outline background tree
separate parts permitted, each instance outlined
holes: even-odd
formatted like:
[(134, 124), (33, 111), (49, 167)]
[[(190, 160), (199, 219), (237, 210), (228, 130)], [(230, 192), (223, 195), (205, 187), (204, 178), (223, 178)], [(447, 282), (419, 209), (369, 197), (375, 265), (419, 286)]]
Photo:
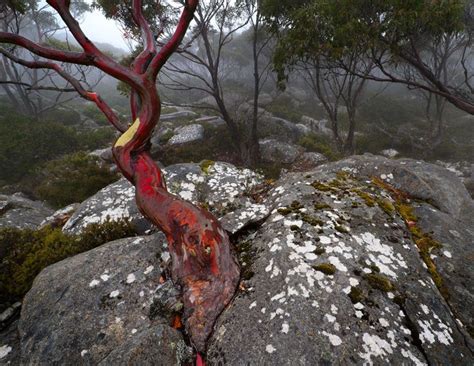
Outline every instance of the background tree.
[(221, 115), (226, 124), (232, 139), (234, 151), (243, 164), (254, 165), (253, 159), (254, 155), (250, 154), (248, 143), (245, 138), (245, 133), (233, 114), (229, 96), (224, 90), (223, 84), (228, 77), (238, 75), (238, 67), (234, 60), (225, 57), (225, 53), (236, 33), (247, 25), (250, 19), (249, 14), (245, 14), (245, 5), (241, 2), (236, 3), (230, 0), (205, 0), (199, 5), (195, 14), (195, 24), (192, 35), (186, 44), (166, 67), (165, 77), (162, 82), (168, 87), (175, 90), (197, 90), (210, 96), (215, 101), (215, 107), (211, 105), (207, 107), (214, 108)]
[[(324, 1), (316, 0), (284, 1), (264, 0), (263, 4), (265, 13), (279, 37), (281, 44), (293, 44), (293, 49), (300, 57), (313, 56), (322, 52), (328, 52), (340, 56), (355, 51), (363, 51), (377, 69), (369, 75), (362, 75), (347, 65), (342, 64), (348, 71), (371, 80), (402, 84), (439, 95), (458, 108), (470, 114), (474, 114), (474, 107), (472, 81), (472, 64), (469, 60), (469, 56), (472, 51), (473, 9), (472, 0), (434, 1), (427, 0), (406, 2), (394, 0), (381, 1), (347, 0)], [(462, 81), (450, 79), (446, 82), (441, 75), (437, 75), (432, 65), (426, 59), (425, 50), (434, 44), (438, 44), (446, 34), (464, 40), (461, 50), (451, 56), (460, 57), (464, 71)], [(414, 71), (409, 78), (403, 76), (399, 68), (409, 65)], [(276, 64), (281, 66), (289, 62), (285, 59), (277, 59)]]
[[(364, 88), (367, 82), (364, 78), (355, 75), (340, 67), (339, 61), (332, 60), (330, 56), (319, 55), (313, 58), (297, 62), (292, 68), (301, 74), (303, 79), (323, 106), (330, 123), (333, 136), (333, 140), (339, 152), (343, 154), (353, 154), (355, 150), (355, 136), (358, 108), (362, 100)], [(345, 64), (357, 67), (360, 73), (367, 74), (371, 72), (371, 65), (361, 61), (359, 54), (354, 53), (350, 55), (345, 55)], [(347, 122), (347, 130), (344, 134), (343, 127), (343, 122)], [(284, 49), (278, 48), (277, 53), (282, 52)]]
[[(73, 88), (65, 86), (52, 70), (30, 69), (21, 65), (6, 57), (5, 52), (9, 52), (20, 58), (38, 60), (38, 56), (29, 54), (21, 48), (14, 47), (8, 49), (2, 48), (0, 52), (0, 85), (6, 94), (10, 102), (16, 110), (39, 120), (44, 114), (60, 105), (65, 105), (70, 101), (78, 97)], [(42, 44), (48, 44), (66, 50), (79, 50), (76, 46), (70, 44), (67, 39), (62, 41), (55, 37), (60, 32), (65, 32), (65, 27), (59, 24), (53, 13), (49, 10), (47, 5), (39, 6), (38, 1), (24, 1), (17, 3), (17, 8), (4, 6), (1, 10), (0, 27), (2, 31), (13, 33), (23, 33), (36, 42)], [(88, 83), (91, 88), (95, 87), (102, 78), (102, 73), (91, 74), (91, 69), (87, 67), (81, 67), (63, 64), (64, 68), (77, 79), (84, 83)], [(77, 19), (88, 10), (88, 6), (85, 2), (76, 0), (71, 3), (71, 10)]]
[[(47, 0), (48, 4), (57, 12), (81, 48), (81, 52), (57, 49), (47, 45), (39, 44), (15, 33), (0, 32), (0, 43), (11, 44), (24, 48), (42, 58), (38, 60), (21, 59), (11, 53), (4, 53), (8, 58), (26, 67), (53, 70), (68, 82), (84, 99), (94, 102), (107, 117), (111, 124), (122, 134), (113, 147), (113, 154), (120, 171), (136, 188), (136, 199), (139, 210), (166, 234), (172, 261), (171, 271), (174, 282), (182, 288), (185, 324), (192, 341), (199, 352), (204, 351), (215, 320), (233, 296), (239, 279), (239, 268), (231, 252), (229, 239), (216, 218), (206, 211), (168, 193), (162, 172), (149, 154), (151, 135), (160, 117), (161, 103), (156, 87), (158, 73), (182, 41), (198, 4), (198, 0), (188, 0), (184, 2), (179, 20), (171, 37), (161, 41), (163, 46), (158, 50), (157, 39), (143, 13), (141, 0), (134, 0), (127, 3), (132, 19), (141, 32), (143, 41), (143, 51), (136, 56), (130, 67), (125, 67), (100, 50), (85, 35), (70, 10), (70, 0)], [(85, 89), (82, 84), (55, 61), (95, 67), (125, 83), (131, 88), (131, 112), (135, 122), (127, 129), (115, 113), (97, 93)]]

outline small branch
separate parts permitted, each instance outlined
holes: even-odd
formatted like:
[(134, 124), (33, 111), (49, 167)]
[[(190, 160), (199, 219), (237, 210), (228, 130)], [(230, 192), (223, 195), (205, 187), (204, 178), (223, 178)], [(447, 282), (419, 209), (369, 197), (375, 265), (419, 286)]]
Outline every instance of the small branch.
[(22, 36), (15, 34), (4, 32), (0, 32), (0, 43), (8, 43), (20, 46), (25, 48), (31, 52), (39, 56), (53, 60), (58, 61), (71, 63), (83, 65), (93, 65), (92, 60), (84, 53), (73, 52), (67, 51), (63, 51), (48, 47), (42, 46), (31, 41)]
[(170, 40), (165, 44), (157, 55), (152, 60), (148, 70), (149, 76), (153, 79), (151, 80), (156, 80), (157, 75), (159, 71), (163, 66), (169, 58), (176, 50), (183, 39), (190, 23), (193, 19), (194, 13), (198, 4), (198, 0), (186, 0), (183, 11), (182, 12), (178, 24), (174, 33)]
[(47, 91), (68, 92), (77, 92), (77, 90), (73, 88), (63, 88), (44, 86), (38, 86), (27, 83), (14, 81), (10, 81), (0, 80), (0, 84), (7, 84), (24, 86), (27, 90), (33, 90), (37, 91), (42, 90)]
[(86, 91), (78, 80), (74, 78), (69, 74), (59, 65), (50, 61), (29, 61), (21, 59), (9, 52), (1, 48), (0, 51), (4, 56), (21, 65), (33, 69), (50, 69), (55, 71), (75, 89), (80, 95), (84, 99), (94, 102), (105, 115), (114, 127), (121, 132), (125, 132), (127, 128), (122, 127), (121, 123), (117, 116), (113, 111), (100, 97), (97, 93)]

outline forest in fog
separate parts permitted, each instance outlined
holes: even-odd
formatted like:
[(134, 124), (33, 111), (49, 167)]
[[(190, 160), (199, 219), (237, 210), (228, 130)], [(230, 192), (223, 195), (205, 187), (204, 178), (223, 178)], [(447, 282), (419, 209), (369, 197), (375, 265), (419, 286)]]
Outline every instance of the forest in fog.
[[(471, 161), (474, 157), (473, 46), (473, 5), (470, 1), (436, 2), (436, 10), (417, 1), (390, 11), (391, 1), (328, 4), (324, 2), (232, 1), (204, 1), (179, 51), (175, 53), (160, 75), (158, 89), (164, 105), (163, 115), (182, 111), (171, 124), (162, 119), (155, 134), (156, 156), (166, 164), (189, 161), (222, 160), (261, 169), (274, 178), (286, 161), (263, 162), (258, 140), (273, 139), (319, 153), (332, 160), (353, 154), (389, 152), (401, 156), (457, 164)], [(46, 186), (56, 164), (80, 160), (94, 150), (106, 148), (115, 138), (103, 115), (92, 103), (82, 100), (71, 86), (52, 70), (30, 69), (14, 61), (16, 56), (27, 59), (38, 57), (18, 47), (2, 45), (0, 63), (0, 140), (0, 183), (5, 191), (16, 190), (16, 186), (36, 197), (47, 199)], [(80, 47), (48, 5), (35, 1), (18, 1), (16, 9), (7, 2), (2, 7), (1, 27), (3, 31), (20, 33), (35, 41), (64, 50), (76, 50)], [(121, 5), (110, 1), (85, 2), (73, 1), (74, 15), (84, 20), (92, 10), (101, 11), (120, 25), (117, 31), (125, 35), (129, 49), (99, 43), (99, 48), (124, 65), (140, 50), (139, 35)], [(91, 67), (68, 65), (66, 69), (90, 90), (97, 91), (124, 119), (130, 121), (127, 86)], [(218, 117), (224, 123), (202, 123), (207, 142), (189, 146), (167, 144), (177, 126), (183, 126), (203, 117)], [(167, 18), (170, 27), (176, 19), (176, 8), (171, 5), (160, 8), (155, 17)], [(365, 17), (358, 27), (355, 21), (361, 13)], [(301, 11), (306, 5), (312, 9)], [(162, 30), (165, 39), (168, 30)]]

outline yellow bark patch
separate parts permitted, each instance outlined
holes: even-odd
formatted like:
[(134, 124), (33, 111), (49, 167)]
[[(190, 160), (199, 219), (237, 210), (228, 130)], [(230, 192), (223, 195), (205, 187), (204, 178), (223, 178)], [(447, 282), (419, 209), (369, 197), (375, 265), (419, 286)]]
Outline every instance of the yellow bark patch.
[(131, 141), (138, 129), (140, 124), (140, 121), (138, 117), (133, 124), (134, 125), (130, 126), (128, 130), (122, 134), (115, 144), (115, 147), (119, 147), (124, 146), (130, 141)]

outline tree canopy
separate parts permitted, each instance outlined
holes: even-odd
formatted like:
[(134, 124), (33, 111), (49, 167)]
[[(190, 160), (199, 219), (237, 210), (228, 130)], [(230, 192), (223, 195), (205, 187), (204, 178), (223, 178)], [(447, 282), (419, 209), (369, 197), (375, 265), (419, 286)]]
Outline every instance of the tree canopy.
[(279, 1), (271, 0), (263, 0), (263, 9), (266, 16), (280, 33), (280, 54), (285, 47), (287, 58), (281, 61), (289, 62), (295, 57), (310, 57), (319, 52), (329, 52), (333, 57), (338, 57), (345, 53), (361, 48), (368, 51), (377, 51), (390, 50), (394, 55), (398, 55), (415, 40), (421, 42), (429, 38), (438, 37), (446, 33), (460, 32), (467, 26), (464, 11), (467, 5), (465, 0), (434, 1), (430, 0), (334, 0), (330, 1), (320, 0)]

